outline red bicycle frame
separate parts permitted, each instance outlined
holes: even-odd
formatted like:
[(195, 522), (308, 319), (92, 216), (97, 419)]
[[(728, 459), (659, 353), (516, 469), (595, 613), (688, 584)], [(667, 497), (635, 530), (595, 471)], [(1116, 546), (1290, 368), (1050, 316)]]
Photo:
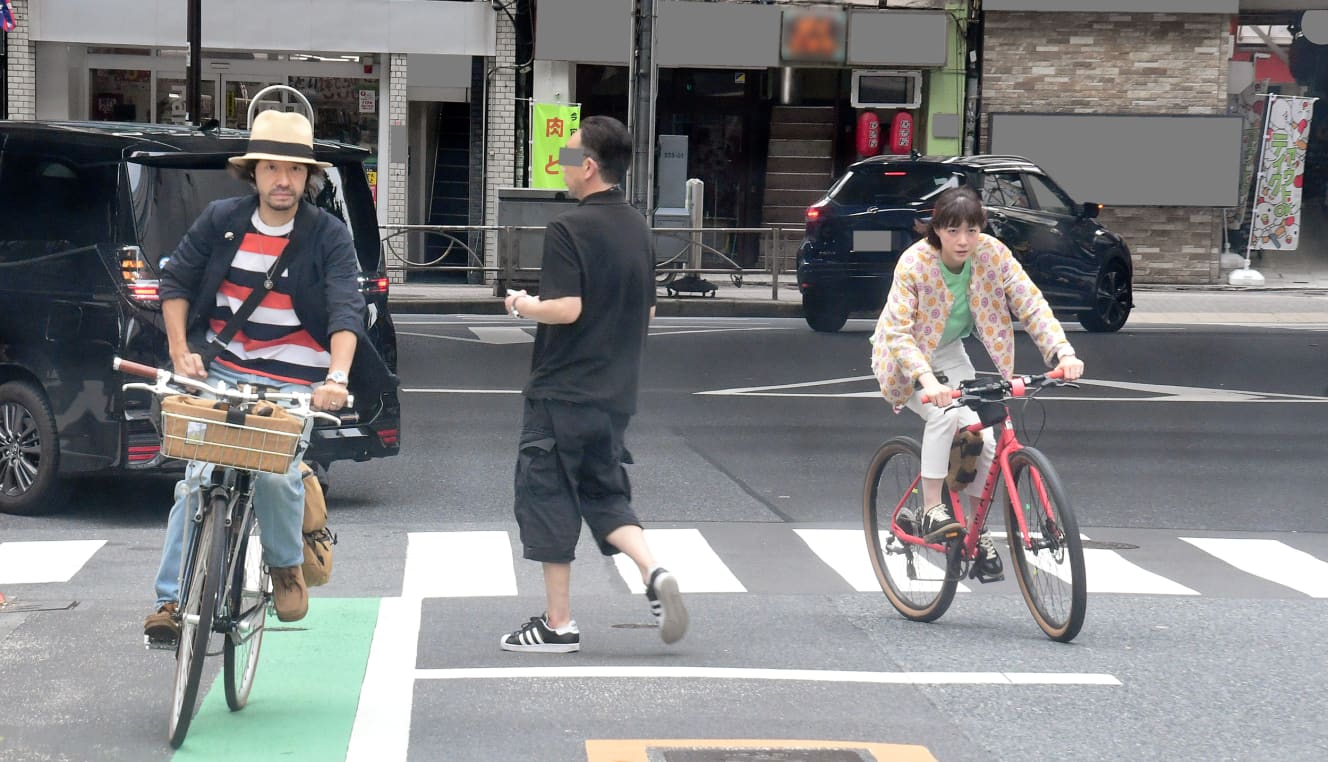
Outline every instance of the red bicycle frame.
[[(971, 526), (966, 519), (961, 496), (948, 488), (956, 520), (967, 529), (962, 548), (964, 559), (976, 559), (978, 539), (995, 496), (998, 475), (1004, 480), (1007, 492), (1011, 496), (1012, 504), (1017, 502), (1013, 496), (1018, 495), (1009, 462), (1010, 455), (1025, 447), (1017, 440), (1007, 409), (1005, 417), (993, 426), (996, 437), (995, 456), (975, 512), (975, 521)], [(904, 531), (898, 525), (898, 515), (910, 495), (921, 489), (919, 474), (892, 513), (891, 528), (898, 538), (908, 543), (920, 545), (944, 554), (945, 546), (938, 543), (927, 543), (921, 538)], [(1032, 550), (1032, 539), (1028, 532), (1023, 506), (1016, 505), (1014, 512), (1026, 548)], [(1034, 469), (1031, 475), (1044, 511), (1049, 504), (1044, 483), (1039, 472)], [(964, 427), (967, 432), (979, 433), (986, 428), (981, 422)]]

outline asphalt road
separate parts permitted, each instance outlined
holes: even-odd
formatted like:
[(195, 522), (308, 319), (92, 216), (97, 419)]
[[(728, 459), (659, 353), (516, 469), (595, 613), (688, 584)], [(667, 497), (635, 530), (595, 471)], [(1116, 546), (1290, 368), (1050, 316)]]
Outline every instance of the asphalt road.
[[(1148, 325), (1109, 336), (1070, 334), (1089, 371), (1085, 384), (1015, 409), (1021, 436), (1052, 456), (1091, 541), (1089, 621), (1073, 645), (1052, 644), (1037, 630), (1012, 580), (972, 589), (935, 625), (908, 623), (861, 576), (860, 491), (865, 466), (881, 440), (920, 431), (912, 414), (892, 415), (868, 376), (869, 323), (855, 320), (839, 335), (814, 335), (796, 320), (662, 319), (652, 331), (638, 415), (628, 433), (635, 501), (659, 554), (683, 579), (694, 628), (678, 646), (662, 646), (630, 581), (583, 538), (573, 576), (573, 608), (584, 639), (581, 654), (536, 656), (501, 653), (494, 641), (543, 606), (539, 568), (522, 560), (510, 511), (512, 466), (530, 343), (522, 323), (501, 317), (415, 315), (399, 317), (405, 419), (402, 456), (376, 463), (334, 465), (330, 509), (339, 540), (333, 583), (317, 592), (309, 621), (270, 632), (251, 707), (231, 716), (214, 693), (203, 706), (180, 759), (586, 760), (588, 741), (608, 739), (800, 739), (922, 746), (937, 759), (1321, 759), (1328, 756), (1322, 634), (1328, 619), (1328, 528), (1323, 471), (1328, 374), (1324, 327), (1255, 328)], [(140, 622), (147, 612), (170, 481), (85, 483), (68, 512), (41, 518), (0, 517), (0, 666), (0, 760), (170, 759), (164, 736), (172, 658), (140, 648)], [(5, 548), (38, 541), (105, 543), (59, 549), (76, 557), (67, 579), (6, 581)], [(1021, 371), (1041, 370), (1031, 343), (1020, 337)]]

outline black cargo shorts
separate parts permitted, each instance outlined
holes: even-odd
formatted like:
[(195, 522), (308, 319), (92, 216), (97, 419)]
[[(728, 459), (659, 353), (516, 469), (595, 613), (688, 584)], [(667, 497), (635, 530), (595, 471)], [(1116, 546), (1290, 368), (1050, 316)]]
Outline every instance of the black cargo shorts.
[(583, 519), (603, 554), (612, 555), (619, 551), (604, 539), (621, 526), (641, 524), (630, 506), (631, 489), (623, 464), (623, 439), (630, 417), (592, 405), (526, 398), (515, 475), (515, 495), (514, 510), (526, 559), (543, 562), (566, 563), (573, 561)]

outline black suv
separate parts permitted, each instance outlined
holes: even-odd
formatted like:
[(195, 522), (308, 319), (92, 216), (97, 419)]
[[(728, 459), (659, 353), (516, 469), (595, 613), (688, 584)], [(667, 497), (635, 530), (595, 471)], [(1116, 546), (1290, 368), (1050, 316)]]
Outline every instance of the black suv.
[(879, 156), (853, 164), (807, 212), (806, 235), (798, 251), (797, 270), (806, 321), (815, 331), (839, 331), (851, 311), (882, 309), (899, 255), (919, 238), (935, 197), (945, 189), (965, 184), (977, 189), (988, 211), (988, 232), (1005, 243), (1041, 290), (1058, 317), (1077, 319), (1088, 331), (1115, 332), (1124, 325), (1132, 308), (1132, 262), (1125, 241), (1096, 222), (1098, 204), (1077, 204), (1036, 164), (1019, 157), (978, 155), (959, 157)]
[[(179, 461), (163, 461), (149, 396), (120, 391), (127, 379), (111, 369), (112, 356), (169, 368), (156, 282), (158, 267), (210, 201), (254, 192), (225, 171), (227, 158), (245, 153), (248, 133), (147, 124), (0, 122), (0, 343), (0, 513), (32, 514), (54, 509), (62, 503), (66, 476), (178, 467)], [(396, 367), (396, 333), (387, 310), (387, 294), (374, 203), (362, 164), (369, 153), (357, 147), (317, 141), (316, 158), (332, 163), (325, 188), (313, 202), (345, 221), (351, 230), (361, 266), (368, 335), (391, 369)], [(400, 404), (394, 392), (369, 400), (357, 394), (358, 424), (317, 430), (306, 458), (325, 467), (336, 460), (391, 456), (399, 452)]]

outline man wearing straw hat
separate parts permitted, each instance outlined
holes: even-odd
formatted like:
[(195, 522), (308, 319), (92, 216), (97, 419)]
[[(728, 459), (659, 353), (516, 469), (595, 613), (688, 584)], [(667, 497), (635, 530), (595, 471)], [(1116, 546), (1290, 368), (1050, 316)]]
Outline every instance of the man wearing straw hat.
[[(247, 383), (284, 391), (313, 391), (313, 408), (332, 412), (345, 406), (350, 384), (361, 394), (378, 395), (394, 380), (364, 334), (365, 303), (358, 287), (359, 266), (351, 234), (343, 222), (303, 200), (322, 188), (327, 163), (314, 160), (312, 124), (301, 114), (266, 110), (254, 118), (246, 155), (229, 159), (231, 172), (254, 186), (255, 194), (212, 202), (181, 240), (161, 272), (160, 295), (170, 357), (177, 373), (232, 386)], [(287, 473), (256, 475), (253, 501), (262, 530), (263, 556), (271, 571), (275, 610), (280, 621), (300, 621), (308, 611), (308, 591), (302, 574), (304, 490), (297, 457)], [(172, 641), (179, 637), (178, 600), (187, 507), (202, 498), (184, 479), (177, 486), (156, 581), (157, 609), (144, 623), (149, 640)], [(267, 291), (236, 331), (228, 325), (252, 291), (261, 287)], [(217, 339), (224, 332), (234, 333), (227, 343)]]

